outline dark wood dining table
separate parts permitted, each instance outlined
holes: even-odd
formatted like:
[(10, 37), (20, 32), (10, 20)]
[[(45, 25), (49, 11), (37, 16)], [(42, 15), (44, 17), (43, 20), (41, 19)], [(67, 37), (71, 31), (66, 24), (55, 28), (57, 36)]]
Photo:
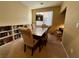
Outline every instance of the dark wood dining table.
[(33, 29), (32, 32), (33, 35), (40, 36), (40, 37), (46, 32), (48, 28), (37, 27)]
[(45, 40), (43, 36), (45, 32), (46, 32), (48, 28), (37, 27), (32, 30), (33, 38), (40, 41), (39, 42), (37, 45), (40, 46), (39, 52), (40, 51), (41, 51), (42, 46), (43, 48), (43, 43), (45, 43)]

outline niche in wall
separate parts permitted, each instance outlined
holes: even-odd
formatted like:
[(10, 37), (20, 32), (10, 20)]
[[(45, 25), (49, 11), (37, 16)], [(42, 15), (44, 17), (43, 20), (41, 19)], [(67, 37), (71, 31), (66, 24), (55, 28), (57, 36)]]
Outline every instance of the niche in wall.
[(36, 14), (36, 21), (43, 21), (43, 15), (41, 14)]

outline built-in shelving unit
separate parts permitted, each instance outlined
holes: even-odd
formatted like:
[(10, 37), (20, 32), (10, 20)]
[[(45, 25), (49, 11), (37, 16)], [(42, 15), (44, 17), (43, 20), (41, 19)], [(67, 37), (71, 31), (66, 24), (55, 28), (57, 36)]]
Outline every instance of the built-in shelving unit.
[(22, 37), (21, 33), (20, 33), (18, 28), (21, 27), (27, 27), (27, 25), (14, 25), (10, 26), (0, 26), (0, 46), (12, 41), (18, 39)]

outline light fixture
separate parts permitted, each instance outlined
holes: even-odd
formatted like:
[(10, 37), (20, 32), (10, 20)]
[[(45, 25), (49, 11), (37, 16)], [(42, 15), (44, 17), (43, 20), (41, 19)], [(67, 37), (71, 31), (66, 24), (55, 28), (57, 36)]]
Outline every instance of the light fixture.
[(45, 4), (41, 2), (40, 4), (42, 5)]

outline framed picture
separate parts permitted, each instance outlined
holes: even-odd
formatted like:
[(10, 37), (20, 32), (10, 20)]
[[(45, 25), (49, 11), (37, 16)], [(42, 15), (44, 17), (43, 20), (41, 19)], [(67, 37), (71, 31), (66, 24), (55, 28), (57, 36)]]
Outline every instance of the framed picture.
[(39, 14), (37, 14), (36, 17), (36, 21), (43, 21), (43, 15)]

